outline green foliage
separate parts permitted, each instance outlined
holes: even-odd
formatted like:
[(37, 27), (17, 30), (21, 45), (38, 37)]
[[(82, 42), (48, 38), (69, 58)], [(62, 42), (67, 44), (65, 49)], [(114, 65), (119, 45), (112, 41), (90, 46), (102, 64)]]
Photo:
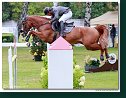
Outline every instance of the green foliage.
[(90, 64), (91, 65), (95, 66), (99, 66), (100, 65), (100, 61), (98, 60), (94, 61), (96, 60), (92, 60)]
[[(73, 86), (74, 89), (79, 89), (80, 87), (79, 83), (81, 82), (79, 81), (82, 76), (84, 76), (84, 70), (80, 68), (76, 68), (76, 66), (73, 71), (73, 84), (74, 88)], [(84, 86), (83, 85), (83, 87), (84, 87)]]
[(10, 2), (11, 9), (12, 17), (11, 15), (11, 20), (16, 20), (16, 22), (19, 18), (22, 10), (22, 7), (23, 3), (21, 2)]
[(86, 56), (84, 61), (86, 66), (99, 66), (100, 65), (100, 61), (98, 59), (94, 58), (92, 58), (88, 55), (89, 56)]
[(13, 38), (14, 38), (13, 34), (5, 34), (2, 36), (2, 40), (3, 44), (5, 42), (13, 42)]
[(24, 3), (20, 2), (2, 2), (2, 21), (11, 20), (18, 20), (19, 19), (22, 7), (22, 4)]
[(46, 43), (45, 43), (40, 39), (36, 36), (33, 36), (33, 38), (31, 48), (30, 53), (35, 56), (35, 55), (44, 56), (45, 56), (45, 52), (47, 49), (46, 45), (47, 47)]
[[(20, 18), (21, 10), (22, 12), (23, 3), (24, 2), (2, 2), (2, 21), (11, 20), (17, 20)], [(103, 14), (104, 13), (108, 11), (110, 11), (117, 10), (118, 8), (118, 3), (116, 2), (93, 2), (91, 7), (92, 9), (92, 18), (96, 17)], [(85, 14), (85, 10), (86, 6), (85, 7), (85, 2), (60, 2), (59, 5), (70, 7), (73, 13), (73, 18), (78, 19), (76, 18), (84, 19)], [(53, 6), (53, 3), (51, 2), (30, 2), (28, 8), (28, 15), (44, 15), (43, 10), (44, 8), (48, 6), (51, 7)]]
[(117, 10), (118, 3), (114, 2), (113, 3), (109, 2), (93, 2), (91, 8), (91, 12), (92, 10), (91, 14), (92, 18), (98, 17), (99, 16), (103, 14), (108, 11), (112, 11)]
[(91, 14), (92, 18), (98, 17), (99, 16), (106, 12), (107, 12), (108, 9), (106, 7), (106, 3), (104, 2), (98, 2), (96, 3), (95, 1), (93, 4), (92, 2), (91, 11), (92, 11)]
[(43, 10), (44, 8), (48, 6), (48, 7), (52, 7), (53, 5), (53, 3), (51, 2), (43, 2), (45, 3), (39, 2), (30, 2), (29, 5), (28, 11), (28, 15), (39, 15), (43, 16), (44, 15)]
[(83, 19), (85, 15), (85, 3), (78, 2), (74, 3), (76, 2), (71, 2), (70, 5), (70, 7), (73, 13), (73, 18), (78, 19)]
[[(11, 20), (16, 20), (17, 21), (20, 17), (21, 11), (22, 13), (23, 2), (3, 2), (2, 5), (2, 21)], [(44, 15), (43, 10), (46, 6), (51, 6), (49, 7), (53, 6), (53, 3), (51, 2), (43, 2), (45, 3), (39, 2), (30, 2), (28, 8), (28, 15)]]
[(2, 2), (2, 21), (4, 21), (10, 19), (10, 18), (11, 12), (10, 14), (11, 10), (10, 12), (11, 7), (9, 3), (10, 2)]
[[(80, 82), (82, 82), (86, 83), (85, 82), (85, 80), (83, 81), (82, 80), (81, 78), (84, 77), (84, 70), (82, 69), (81, 68), (79, 65), (75, 65), (74, 67), (73, 74), (73, 88), (77, 89), (80, 88), (84, 88), (84, 85), (80, 85)], [(43, 65), (44, 65), (41, 71), (41, 81), (40, 81), (42, 88), (48, 88), (48, 60), (46, 55), (43, 59)], [(75, 60), (74, 58), (74, 60), (73, 63)]]
[(41, 75), (40, 73), (41, 78), (40, 83), (41, 83), (41, 87), (45, 89), (49, 88), (48, 87), (48, 70), (44, 68), (41, 69)]
[(43, 64), (45, 69), (48, 69), (48, 61), (47, 54), (45, 54), (45, 56), (43, 58)]
[(74, 66), (77, 65), (77, 61), (74, 55), (73, 60), (73, 64)]
[(72, 3), (68, 2), (60, 2), (59, 5), (67, 7), (70, 7), (70, 4)]

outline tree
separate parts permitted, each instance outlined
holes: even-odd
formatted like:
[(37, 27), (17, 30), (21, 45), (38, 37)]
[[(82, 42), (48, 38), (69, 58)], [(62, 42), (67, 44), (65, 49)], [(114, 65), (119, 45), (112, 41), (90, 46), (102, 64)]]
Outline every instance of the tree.
[[(20, 17), (20, 15), (22, 11), (23, 2), (2, 2), (2, 21), (11, 20), (15, 20), (17, 21)], [(92, 2), (91, 9), (91, 18), (95, 18), (95, 17), (99, 16), (108, 11), (113, 11), (118, 10), (118, 2)], [(76, 19), (84, 19), (85, 15), (84, 14), (86, 10), (85, 7), (86, 9), (86, 3), (78, 2), (59, 2), (58, 1), (59, 5), (63, 6), (70, 7), (73, 13), (73, 18)], [(29, 4), (28, 11), (28, 15), (39, 15), (43, 16), (44, 15), (43, 10), (44, 8), (48, 6), (48, 7), (52, 7), (53, 6), (53, 2), (30, 2)]]
[(11, 19), (12, 13), (11, 14), (12, 10), (11, 12), (11, 6), (9, 2), (2, 2), (2, 21), (9, 20)]
[(72, 3), (68, 2), (60, 2), (60, 5), (67, 7), (70, 7), (70, 4)]
[(22, 13), (20, 15), (20, 19), (19, 19), (17, 24), (18, 28), (18, 38), (20, 36), (20, 32), (22, 27), (22, 20), (23, 22), (25, 18), (26, 18), (28, 10), (28, 7), (29, 3), (28, 2), (24, 2), (24, 4), (22, 8)]
[(107, 12), (108, 11), (117, 11), (118, 9), (118, 3), (116, 2), (111, 2), (113, 3), (107, 2), (92, 2), (91, 10), (91, 14), (92, 18), (98, 17), (99, 16)]
[(92, 2), (86, 2), (86, 9), (84, 21), (84, 26), (86, 26), (90, 27), (90, 23), (91, 15), (91, 8)]

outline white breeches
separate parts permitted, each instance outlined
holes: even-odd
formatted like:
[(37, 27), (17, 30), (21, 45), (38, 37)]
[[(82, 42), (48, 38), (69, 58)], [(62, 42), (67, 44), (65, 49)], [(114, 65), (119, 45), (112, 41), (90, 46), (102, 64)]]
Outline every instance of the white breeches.
[(67, 12), (69, 13), (64, 14), (60, 17), (59, 22), (61, 21), (65, 22), (66, 21), (72, 17), (72, 11)]

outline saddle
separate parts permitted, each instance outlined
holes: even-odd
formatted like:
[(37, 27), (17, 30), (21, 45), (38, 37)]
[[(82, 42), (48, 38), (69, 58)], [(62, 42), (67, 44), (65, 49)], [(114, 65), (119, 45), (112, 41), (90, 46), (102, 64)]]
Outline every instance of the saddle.
[[(64, 32), (65, 33), (70, 33), (75, 26), (74, 27), (74, 22), (65, 22), (64, 25), (65, 23)], [(55, 31), (60, 32), (60, 25), (59, 21), (54, 21), (52, 24), (52, 29)]]

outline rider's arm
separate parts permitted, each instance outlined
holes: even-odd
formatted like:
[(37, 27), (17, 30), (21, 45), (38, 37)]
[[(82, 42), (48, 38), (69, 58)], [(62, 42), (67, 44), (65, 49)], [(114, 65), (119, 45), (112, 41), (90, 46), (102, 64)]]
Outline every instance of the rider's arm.
[(59, 14), (59, 10), (57, 9), (53, 9), (53, 16), (51, 22), (54, 22), (57, 18), (58, 20)]

